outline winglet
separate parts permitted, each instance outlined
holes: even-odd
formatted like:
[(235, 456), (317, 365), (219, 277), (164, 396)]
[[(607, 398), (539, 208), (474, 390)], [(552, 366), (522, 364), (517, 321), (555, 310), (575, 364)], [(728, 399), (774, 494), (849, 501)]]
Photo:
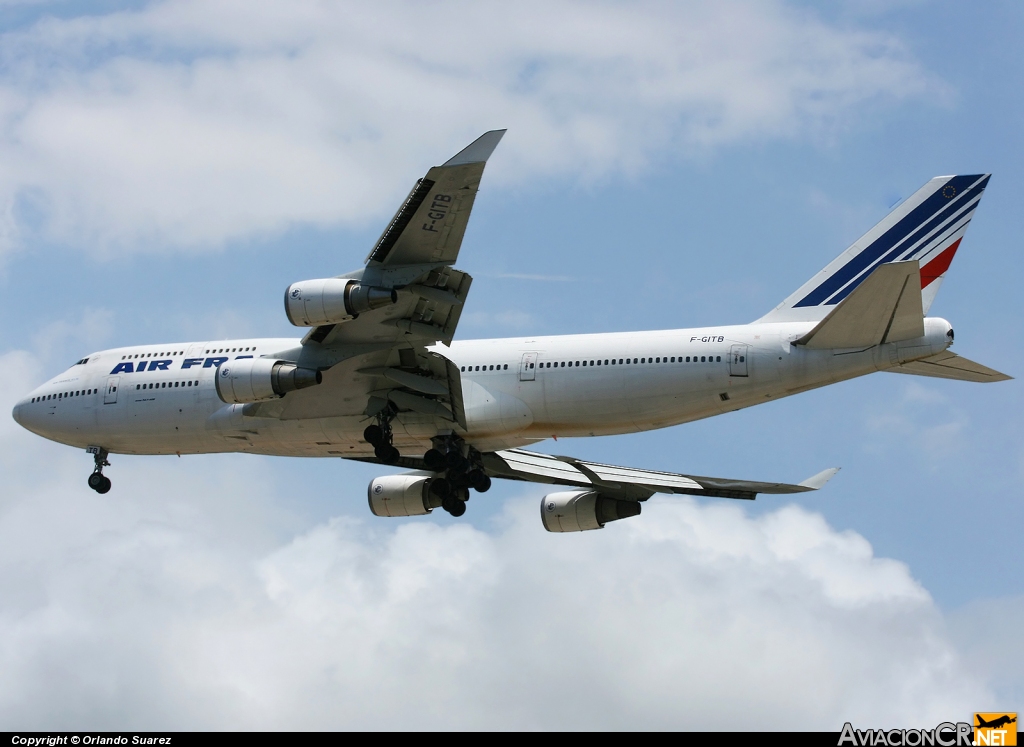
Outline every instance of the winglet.
[(507, 130), (503, 129), (490, 131), (485, 133), (449, 160), (442, 165), (445, 167), (463, 165), (473, 163), (486, 162), (495, 149)]
[(824, 486), (827, 482), (839, 472), (841, 468), (829, 468), (799, 483), (799, 486), (811, 490), (817, 490)]

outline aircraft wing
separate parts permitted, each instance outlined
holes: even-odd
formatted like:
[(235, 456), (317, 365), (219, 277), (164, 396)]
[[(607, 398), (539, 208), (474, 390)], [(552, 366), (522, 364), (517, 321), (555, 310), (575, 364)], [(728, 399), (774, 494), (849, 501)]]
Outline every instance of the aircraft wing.
[(484, 134), (442, 165), (431, 168), (415, 185), (370, 252), (364, 268), (340, 277), (398, 291), (397, 303), (362, 313), (350, 321), (311, 328), (302, 341), (304, 361), (323, 370), (322, 385), (292, 393), (281, 402), (259, 406), (260, 414), (285, 419), (301, 419), (374, 414), (392, 402), (410, 422), (419, 419), (466, 426), (462, 403), (462, 388), (458, 369), (443, 355), (443, 347), (451, 343), (473, 279), (454, 267), (486, 162), (506, 131), (498, 129)]
[(486, 162), (506, 131), (504, 129), (487, 132), (441, 166), (431, 168), (423, 178), (418, 180), (407, 198), (386, 228), (367, 258), (368, 263), (390, 267), (432, 263), (454, 264), (457, 257)]
[(772, 483), (678, 474), (601, 464), (564, 456), (555, 456), (519, 449), (511, 449), (483, 454), (483, 464), (488, 474), (494, 477), (594, 489), (609, 497), (625, 500), (645, 500), (655, 493), (683, 494), (753, 500), (757, 494), (791, 494), (812, 491), (820, 488), (838, 472), (838, 468), (828, 469), (798, 484)]
[(368, 255), (364, 268), (340, 277), (357, 279), (366, 284), (396, 289), (400, 295), (397, 304), (364, 313), (354, 320), (339, 324), (315, 327), (304, 337), (303, 344), (330, 347), (370, 343), (378, 347), (387, 342), (429, 345), (439, 342), (450, 344), (472, 281), (469, 275), (451, 268), (456, 261), (487, 160), (506, 131), (496, 130), (484, 134), (442, 165), (432, 168), (417, 182)]

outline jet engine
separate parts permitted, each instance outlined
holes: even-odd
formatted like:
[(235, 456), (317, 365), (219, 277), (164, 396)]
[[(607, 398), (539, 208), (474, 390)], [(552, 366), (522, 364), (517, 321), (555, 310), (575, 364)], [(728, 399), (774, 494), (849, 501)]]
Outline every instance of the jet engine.
[(441, 499), (429, 490), (433, 477), (414, 473), (382, 476), (371, 481), (368, 487), (368, 501), (371, 512), (379, 517), (403, 517), (430, 514), (432, 509), (441, 505)]
[(295, 326), (310, 327), (344, 322), (356, 318), (359, 314), (396, 303), (399, 296), (394, 289), (364, 285), (352, 279), (329, 278), (303, 281), (291, 284), (285, 291), (285, 308), (289, 321)]
[(286, 393), (322, 383), (322, 374), (316, 370), (298, 367), (295, 363), (265, 358), (251, 358), (228, 361), (220, 366), (215, 376), (216, 390), (220, 399), (229, 404), (251, 403), (283, 397)]
[(610, 498), (593, 491), (576, 490), (547, 494), (541, 501), (541, 516), (545, 529), (550, 532), (571, 532), (599, 529), (609, 522), (638, 515), (642, 512), (640, 502)]

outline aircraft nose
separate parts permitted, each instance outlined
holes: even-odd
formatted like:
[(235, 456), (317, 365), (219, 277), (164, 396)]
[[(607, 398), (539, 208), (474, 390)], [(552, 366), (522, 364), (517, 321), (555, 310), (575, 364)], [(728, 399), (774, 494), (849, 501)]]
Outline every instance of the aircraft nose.
[(12, 411), (12, 417), (17, 423), (23, 427), (25, 426), (23, 419), (24, 404), (24, 400), (17, 402)]

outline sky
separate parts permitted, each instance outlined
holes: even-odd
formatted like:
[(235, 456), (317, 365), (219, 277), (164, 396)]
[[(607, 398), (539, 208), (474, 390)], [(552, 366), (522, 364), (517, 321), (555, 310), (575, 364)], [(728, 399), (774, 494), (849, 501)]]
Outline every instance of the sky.
[[(294, 334), (279, 301), (289, 283), (356, 270), (415, 179), (488, 129), (509, 128), (487, 168), (457, 265), (475, 278), (457, 338), (675, 328), (752, 321), (773, 307), (935, 174), (994, 173), (931, 313), (953, 323), (958, 353), (1019, 378), (1024, 372), (1020, 304), (1024, 128), (1023, 6), (1012, 2), (809, 2), (420, 4), (416, 3), (204, 2), (0, 2), (0, 358), (3, 408), (92, 350), (131, 344)], [(1024, 454), (1020, 380), (986, 386), (882, 373), (697, 423), (639, 435), (545, 442), (536, 448), (592, 460), (695, 474), (796, 482), (832, 465), (843, 469), (822, 492), (796, 498), (763, 496), (753, 503), (656, 496), (640, 517), (574, 536), (546, 534), (536, 514), (543, 487), (505, 483), (471, 499), (466, 516), (383, 520), (366, 510), (365, 485), (384, 468), (340, 461), (221, 455), (179, 458), (111, 456), (113, 491), (100, 497), (85, 486), (92, 458), (0, 421), (0, 729), (720, 729), (812, 729), (922, 727), (1024, 705), (1022, 549)]]

